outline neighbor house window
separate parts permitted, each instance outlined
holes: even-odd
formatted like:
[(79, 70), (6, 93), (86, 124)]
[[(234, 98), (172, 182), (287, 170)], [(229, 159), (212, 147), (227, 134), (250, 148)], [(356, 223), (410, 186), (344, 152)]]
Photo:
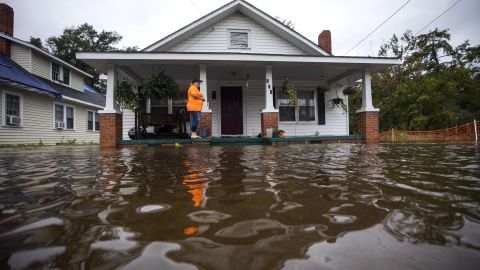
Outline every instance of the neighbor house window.
[(8, 126), (21, 126), (23, 121), (22, 122), (23, 114), (23, 99), (22, 95), (7, 92), (3, 92), (2, 99), (3, 103), (2, 105), (4, 118), (3, 116), (3, 125)]
[(54, 107), (54, 121), (55, 119), (54, 127), (58, 129), (67, 129), (74, 130), (75, 112), (74, 107), (62, 104), (55, 104)]
[(229, 48), (234, 48), (245, 49), (250, 47), (249, 44), (249, 31), (243, 30), (230, 30), (229, 33)]
[(66, 85), (70, 84), (70, 70), (67, 68), (63, 67), (63, 83), (68, 84)]
[(99, 131), (99, 115), (97, 112), (89, 111), (87, 113), (87, 130), (92, 131)]
[(52, 81), (54, 81), (69, 85), (70, 83), (70, 69), (67, 68), (61, 65), (52, 62), (52, 66), (51, 64), (52, 69), (51, 71)]
[(297, 91), (297, 104), (295, 104), (287, 98), (286, 98), (284, 94), (280, 92), (278, 102), (279, 115), (280, 121), (287, 122), (296, 122), (294, 121), (303, 122), (310, 122), (315, 121), (315, 95), (313, 91)]
[(60, 65), (56, 64), (57, 63), (52, 63), (52, 80), (55, 81), (60, 81)]

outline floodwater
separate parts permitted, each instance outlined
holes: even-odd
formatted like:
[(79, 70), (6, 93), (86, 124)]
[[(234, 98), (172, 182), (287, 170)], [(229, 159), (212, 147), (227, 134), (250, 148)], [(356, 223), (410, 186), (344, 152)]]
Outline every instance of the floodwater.
[(477, 269), (480, 262), (480, 147), (472, 144), (414, 144), (408, 145), (321, 144), (316, 145), (196, 147), (129, 147), (107, 150), (96, 147), (49, 147), (30, 150), (0, 150), (0, 269), (118, 269), (414, 269)]

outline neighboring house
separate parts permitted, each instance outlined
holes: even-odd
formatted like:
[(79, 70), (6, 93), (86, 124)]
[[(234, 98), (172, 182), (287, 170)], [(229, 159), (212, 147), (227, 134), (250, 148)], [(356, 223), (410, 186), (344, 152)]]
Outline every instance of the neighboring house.
[[(119, 78), (128, 80), (132, 84), (138, 87), (155, 72), (162, 70), (175, 79), (182, 90), (186, 91), (192, 78), (202, 78), (201, 92), (207, 97), (202, 112), (200, 123), (211, 131), (212, 136), (238, 136), (255, 137), (260, 133), (267, 136), (267, 129), (280, 129), (285, 131), (287, 136), (349, 135), (348, 114), (341, 109), (332, 107), (330, 100), (338, 96), (348, 102), (342, 93), (342, 88), (361, 79), (363, 87), (363, 105), (356, 118), (359, 131), (367, 141), (376, 139), (378, 135), (378, 110), (373, 107), (371, 97), (371, 74), (400, 63), (399, 59), (368, 57), (340, 57), (331, 55), (331, 31), (322, 31), (316, 44), (244, 0), (234, 0), (142, 50), (134, 53), (102, 52), (78, 52), (76, 58), (108, 74), (106, 108), (101, 112), (101, 121), (109, 124), (101, 125), (101, 144), (107, 146), (115, 145), (119, 139), (128, 140), (127, 131), (134, 126), (133, 113), (127, 110), (121, 112), (116, 106), (114, 100), (114, 82)], [(147, 109), (151, 114), (175, 111), (175, 106), (183, 106), (184, 100), (151, 100)], [(292, 106), (280, 92), (282, 83), (288, 76), (297, 90), (298, 105)], [(331, 87), (326, 93), (317, 91), (317, 85), (326, 81)]]
[(0, 22), (0, 138), (0, 144), (52, 144), (73, 142), (78, 143), (99, 143), (99, 121), (98, 110), (105, 107), (105, 96), (84, 87), (84, 78), (93, 76), (26, 42), (13, 37), (13, 10), (8, 5), (0, 4), (0, 13), (2, 18)]

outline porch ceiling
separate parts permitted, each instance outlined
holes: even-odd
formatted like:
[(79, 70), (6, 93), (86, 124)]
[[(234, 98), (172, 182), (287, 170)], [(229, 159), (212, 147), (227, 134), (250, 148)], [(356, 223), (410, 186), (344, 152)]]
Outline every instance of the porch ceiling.
[(98, 71), (106, 73), (109, 67), (113, 65), (125, 68), (141, 79), (147, 79), (154, 73), (163, 70), (168, 74), (178, 80), (189, 80), (199, 75), (199, 64), (207, 64), (207, 75), (208, 79), (228, 80), (263, 79), (265, 78), (265, 65), (272, 65), (274, 79), (288, 77), (294, 80), (318, 80), (323, 78), (331, 82), (335, 82), (347, 77), (353, 80), (359, 79), (362, 68), (369, 68), (372, 73), (379, 72), (390, 66), (400, 64), (399, 59), (387, 58), (359, 57), (320, 57), (281, 55), (228, 54), (212, 54), (190, 53), (186, 54), (170, 53), (77, 53), (77, 58), (89, 65), (95, 67)]

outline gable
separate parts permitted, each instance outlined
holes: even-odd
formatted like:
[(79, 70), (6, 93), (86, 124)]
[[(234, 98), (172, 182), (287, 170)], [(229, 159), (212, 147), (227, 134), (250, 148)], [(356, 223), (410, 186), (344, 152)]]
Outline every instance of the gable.
[[(177, 50), (172, 48), (185, 41), (202, 32), (207, 35), (209, 29), (214, 30), (213, 26), (217, 24), (233, 14), (240, 13), (251, 21), (262, 27), (266, 30), (287, 42), (296, 47), (296, 53), (299, 50), (305, 52), (304, 54), (312, 56), (331, 56), (331, 54), (300, 34), (244, 0), (233, 0), (233, 1), (204, 16), (188, 25), (146, 47), (141, 51), (150, 52), (165, 52), (168, 50)], [(269, 35), (270, 39), (267, 39), (267, 42), (271, 40), (279, 40)], [(194, 44), (192, 41), (188, 46), (192, 43), (191, 49)], [(202, 40), (201, 36), (196, 37)], [(284, 41), (279, 44), (284, 44)]]
[[(246, 53), (276, 54), (299, 55), (307, 55), (304, 51), (264, 27), (253, 21), (239, 12), (236, 12), (208, 28), (165, 50), (167, 52), (213, 52)], [(230, 31), (245, 31), (248, 35), (249, 48), (244, 49), (230, 48)]]
[[(307, 53), (291, 43), (239, 12), (236, 12), (225, 18), (219, 22), (204, 30), (197, 33), (165, 50), (165, 52), (218, 52), (241, 53), (275, 54), (298, 55), (307, 55)], [(248, 33), (248, 39), (249, 47), (244, 49), (234, 48), (230, 47), (230, 32), (237, 31)]]

